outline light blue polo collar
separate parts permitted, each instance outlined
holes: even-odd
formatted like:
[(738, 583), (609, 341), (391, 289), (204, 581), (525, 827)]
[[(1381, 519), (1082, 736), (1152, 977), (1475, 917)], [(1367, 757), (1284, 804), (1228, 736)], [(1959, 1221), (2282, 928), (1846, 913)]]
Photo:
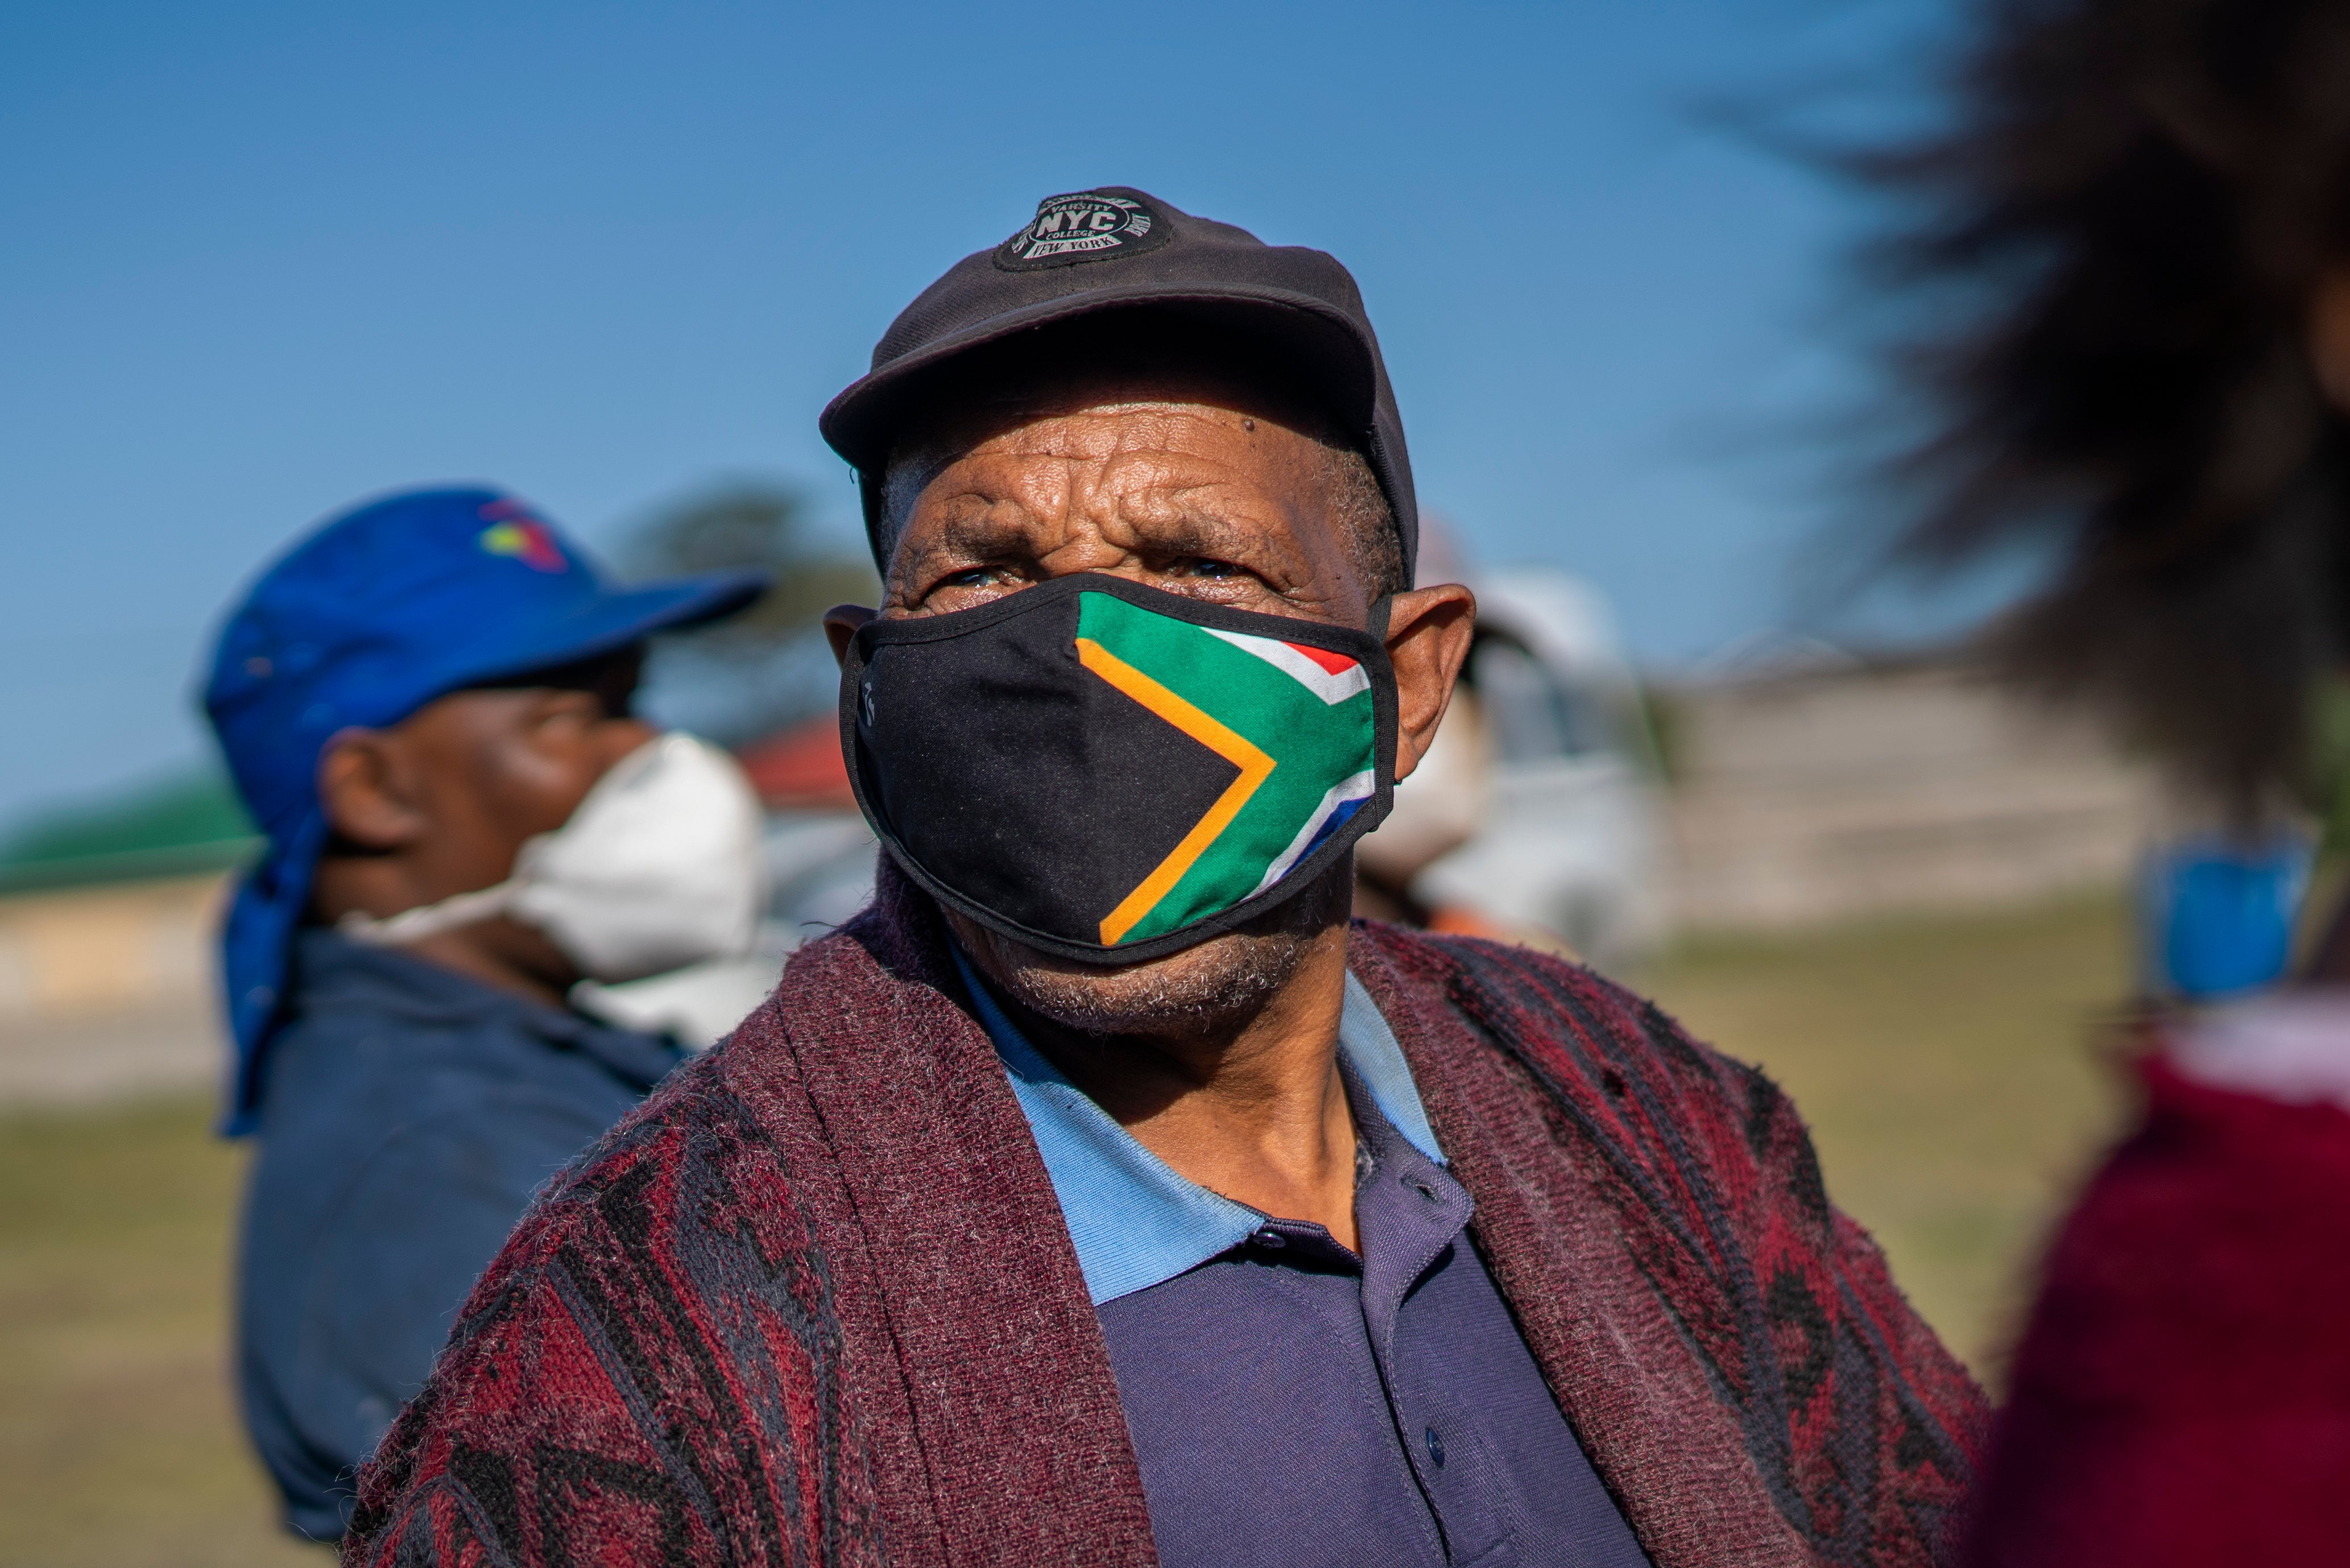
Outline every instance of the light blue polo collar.
[[(958, 950), (954, 960), (1025, 1116), (1059, 1201), (1093, 1303), (1096, 1306), (1171, 1279), (1243, 1241), (1267, 1216), (1190, 1181), (1145, 1147), (1047, 1061), (1004, 1014)], [(1445, 1163), (1400, 1046), (1367, 990), (1347, 974), (1338, 1048), (1383, 1115), (1412, 1146), (1439, 1165)]]

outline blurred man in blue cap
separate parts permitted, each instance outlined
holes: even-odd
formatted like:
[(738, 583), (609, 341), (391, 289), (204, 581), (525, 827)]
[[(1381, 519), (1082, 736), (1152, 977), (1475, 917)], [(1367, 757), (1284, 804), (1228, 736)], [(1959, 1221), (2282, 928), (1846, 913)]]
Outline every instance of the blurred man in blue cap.
[(687, 735), (658, 733), (629, 711), (647, 637), (732, 614), (763, 591), (760, 573), (727, 573), (620, 590), (522, 501), (471, 487), (399, 493), (336, 516), (274, 564), (227, 621), (204, 701), (244, 802), (268, 838), (267, 853), (238, 887), (224, 931), (224, 994), (237, 1057), (225, 1131), (260, 1139), (244, 1219), (239, 1367), (247, 1424), (298, 1533), (328, 1541), (344, 1532), (355, 1467), (428, 1372), (458, 1306), (540, 1184), (638, 1102), (680, 1057), (673, 1041), (606, 1026), (566, 1005), (578, 981), (622, 982), (747, 949), (760, 904), (757, 801), (726, 754)]

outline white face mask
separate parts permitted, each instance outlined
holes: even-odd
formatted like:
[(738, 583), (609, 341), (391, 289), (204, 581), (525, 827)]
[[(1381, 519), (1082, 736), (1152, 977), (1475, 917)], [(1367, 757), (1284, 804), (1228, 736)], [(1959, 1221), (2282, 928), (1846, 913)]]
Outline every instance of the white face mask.
[(723, 750), (675, 731), (650, 741), (616, 763), (592, 788), (562, 828), (526, 840), (506, 881), (380, 919), (352, 912), (337, 928), (348, 938), (372, 945), (399, 945), (502, 914), (542, 930), (592, 981), (619, 982), (751, 950), (766, 895), (760, 803), (738, 764)]

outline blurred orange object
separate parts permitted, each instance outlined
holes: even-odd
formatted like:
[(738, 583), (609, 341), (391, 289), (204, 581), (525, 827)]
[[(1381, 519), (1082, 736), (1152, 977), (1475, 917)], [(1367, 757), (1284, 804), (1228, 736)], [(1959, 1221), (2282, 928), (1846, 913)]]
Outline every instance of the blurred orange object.
[(841, 750), (838, 718), (827, 712), (745, 745), (735, 753), (765, 805), (774, 810), (857, 810)]
[(1500, 925), (1466, 906), (1450, 905), (1438, 908), (1430, 911), (1425, 929), (1440, 934), (1468, 936), (1504, 941), (1514, 940), (1513, 934)]
[(1430, 910), (1425, 929), (1433, 933), (1472, 937), (1529, 948), (1578, 963), (1583, 961), (1581, 956), (1554, 933), (1538, 927), (1510, 925), (1495, 921), (1465, 905), (1445, 905)]

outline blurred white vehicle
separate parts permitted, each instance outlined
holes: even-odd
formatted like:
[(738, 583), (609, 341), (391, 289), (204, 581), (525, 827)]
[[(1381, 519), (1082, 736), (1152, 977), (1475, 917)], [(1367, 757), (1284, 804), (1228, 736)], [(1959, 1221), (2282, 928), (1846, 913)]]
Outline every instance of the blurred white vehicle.
[(1398, 790), (1396, 814), (1361, 845), (1366, 865), (1409, 875), (1401, 884), (1436, 927), (1472, 928), (1479, 920), (1507, 934), (1557, 940), (1584, 959), (1608, 965), (1653, 949), (1666, 929), (1665, 831), (1653, 746), (1633, 673), (1621, 650), (1607, 607), (1589, 587), (1554, 567), (1521, 566), (1463, 573), (1479, 601), (1478, 628), (1460, 696), (1427, 760)]
[(775, 950), (783, 954), (849, 921), (871, 901), (879, 847), (868, 825), (852, 805), (846, 809), (771, 812), (765, 842), (773, 890), (769, 909)]

